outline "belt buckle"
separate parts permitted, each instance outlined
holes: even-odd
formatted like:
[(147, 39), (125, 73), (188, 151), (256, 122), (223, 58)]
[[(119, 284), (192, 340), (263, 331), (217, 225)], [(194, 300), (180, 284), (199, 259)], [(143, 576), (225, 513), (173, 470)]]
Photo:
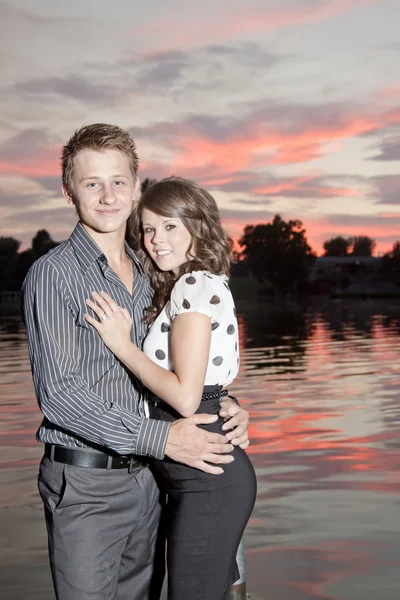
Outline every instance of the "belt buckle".
[(133, 471), (133, 463), (134, 461), (133, 454), (131, 454), (130, 457), (128, 465), (128, 472), (130, 475)]

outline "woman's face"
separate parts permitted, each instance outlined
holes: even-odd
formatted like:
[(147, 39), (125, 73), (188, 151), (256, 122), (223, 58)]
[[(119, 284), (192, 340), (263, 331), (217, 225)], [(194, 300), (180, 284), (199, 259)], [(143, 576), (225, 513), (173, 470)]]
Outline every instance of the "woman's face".
[(175, 275), (179, 275), (179, 270), (181, 266), (190, 260), (187, 253), (192, 239), (191, 234), (183, 223), (181, 219), (172, 217), (164, 217), (144, 208), (142, 212), (142, 225), (144, 237), (144, 245), (150, 257), (162, 271), (172, 271)]

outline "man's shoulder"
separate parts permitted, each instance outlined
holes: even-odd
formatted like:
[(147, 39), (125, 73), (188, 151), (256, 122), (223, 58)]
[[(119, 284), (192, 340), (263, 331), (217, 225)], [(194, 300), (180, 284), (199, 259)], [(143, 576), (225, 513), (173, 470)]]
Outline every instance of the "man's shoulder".
[(25, 280), (24, 285), (31, 279), (33, 278), (37, 279), (50, 272), (57, 272), (61, 274), (63, 273), (70, 262), (69, 258), (71, 254), (71, 247), (70, 240), (68, 239), (49, 251), (44, 255), (38, 258), (32, 265), (29, 270)]

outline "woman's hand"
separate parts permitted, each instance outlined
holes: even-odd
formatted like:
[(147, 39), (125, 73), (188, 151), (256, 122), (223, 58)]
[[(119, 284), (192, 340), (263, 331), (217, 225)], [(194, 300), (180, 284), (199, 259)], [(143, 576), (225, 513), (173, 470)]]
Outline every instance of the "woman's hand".
[(98, 332), (107, 347), (118, 357), (121, 350), (131, 343), (131, 335), (132, 319), (127, 309), (121, 307), (105, 292), (92, 292), (92, 296), (95, 301), (87, 298), (86, 303), (98, 317), (98, 320), (85, 313), (85, 318)]
[(249, 418), (249, 413), (230, 399), (229, 395), (220, 402), (221, 409), (219, 413), (219, 416), (224, 418), (226, 421), (222, 427), (223, 430), (228, 431), (226, 434), (226, 438), (234, 445), (239, 445), (242, 449), (246, 449), (250, 443), (248, 436)]

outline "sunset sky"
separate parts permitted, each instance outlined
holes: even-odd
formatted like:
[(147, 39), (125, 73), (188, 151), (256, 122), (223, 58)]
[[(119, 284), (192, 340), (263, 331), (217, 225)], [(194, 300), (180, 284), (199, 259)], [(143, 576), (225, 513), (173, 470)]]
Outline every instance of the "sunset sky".
[(400, 235), (400, 0), (176, 0), (67, 0), (0, 0), (1, 103), (0, 122), (0, 235), (15, 236), (26, 248), (38, 228), (46, 228), (57, 241), (67, 238), (75, 222), (75, 214), (61, 197), (59, 175), (60, 147), (77, 127), (89, 122), (108, 122), (127, 128), (136, 140), (141, 161), (140, 177), (158, 178), (174, 174), (194, 179), (214, 194), (229, 233), (238, 238), (245, 225), (270, 220), (275, 214), (303, 220), (311, 246), (320, 254), (324, 240), (337, 235), (370, 235), (378, 242), (378, 251), (388, 251)]

